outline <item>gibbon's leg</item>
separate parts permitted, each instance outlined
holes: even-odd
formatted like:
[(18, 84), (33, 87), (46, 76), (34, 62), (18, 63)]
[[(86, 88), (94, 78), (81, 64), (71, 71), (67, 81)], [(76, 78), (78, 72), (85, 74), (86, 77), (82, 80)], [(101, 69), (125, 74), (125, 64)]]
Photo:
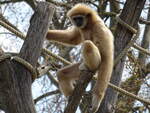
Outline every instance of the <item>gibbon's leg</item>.
[[(99, 50), (93, 42), (89, 40), (87, 40), (83, 42), (82, 48), (83, 62), (85, 66), (86, 69), (86, 67), (91, 71), (96, 71), (98, 68), (101, 62), (101, 56), (99, 52)], [(81, 64), (80, 69), (82, 69), (81, 65), (82, 66)]]
[(57, 73), (57, 75), (59, 82), (59, 86), (61, 91), (66, 97), (71, 95), (74, 89), (74, 85), (77, 79), (78, 81), (80, 74), (79, 65), (82, 63), (74, 63), (76, 64), (72, 64), (63, 68), (64, 69), (60, 69)]

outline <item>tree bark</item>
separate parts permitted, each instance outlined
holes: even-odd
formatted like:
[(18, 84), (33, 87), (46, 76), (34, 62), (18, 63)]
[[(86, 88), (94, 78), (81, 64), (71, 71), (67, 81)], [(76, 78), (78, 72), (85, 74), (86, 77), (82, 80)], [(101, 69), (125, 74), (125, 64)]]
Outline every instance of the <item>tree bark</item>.
[[(32, 83), (32, 74), (26, 67), (19, 63), (13, 60), (9, 59), (6, 59), (1, 62), (0, 63), (0, 108), (1, 108), (7, 113), (36, 113), (33, 100), (32, 97), (31, 87)], [(37, 6), (35, 12), (32, 17), (30, 22), (30, 26), (28, 31), (27, 36), (19, 54), (20, 57), (28, 62), (34, 67), (36, 67), (37, 61), (41, 51), (42, 45), (48, 29), (50, 20), (52, 19), (53, 12), (54, 10), (54, 6), (45, 2), (39, 2)]]
[[(144, 79), (147, 75), (141, 71), (141, 68), (139, 68), (137, 72), (135, 73), (137, 74), (132, 73), (134, 74), (124, 82), (122, 84), (121, 82), (121, 87), (126, 90), (134, 94), (138, 95), (138, 93), (144, 81)], [(117, 109), (116, 113), (123, 113), (132, 112), (130, 111), (134, 109), (135, 101), (133, 98), (131, 98), (127, 97), (123, 98), (124, 97), (123, 95), (119, 95), (119, 98), (117, 102)], [(146, 24), (145, 29), (143, 37), (141, 46), (146, 49), (148, 49), (149, 45), (150, 29), (150, 25), (147, 25)], [(148, 56), (139, 51), (138, 62), (139, 60), (140, 66), (140, 67), (145, 68), (147, 57), (148, 59)], [(150, 21), (150, 7), (148, 13), (147, 21)]]
[[(120, 16), (121, 19), (128, 24), (134, 27), (134, 28), (137, 27), (137, 23), (139, 19), (140, 15), (145, 3), (145, 0), (127, 0), (125, 4), (122, 12)], [(119, 24), (118, 23), (116, 31), (114, 35), (115, 39), (115, 59), (119, 54), (126, 46), (129, 41), (130, 41), (133, 34), (130, 31)], [(109, 88), (108, 88), (106, 92), (105, 98), (102, 103), (98, 112), (96, 113), (112, 113), (114, 112), (113, 108), (116, 102), (118, 94), (113, 89)], [(120, 61), (114, 68), (114, 70), (111, 79), (111, 83), (112, 83), (118, 86), (120, 85), (123, 69), (124, 69), (125, 57), (120, 60)]]
[[(150, 44), (150, 25), (146, 25), (143, 38), (142, 41), (141, 47), (146, 48), (144, 49), (148, 49)], [(143, 67), (146, 63), (147, 55), (146, 54), (142, 54), (140, 51), (139, 55), (139, 59), (142, 66)], [(148, 14), (147, 21), (150, 21), (150, 9), (149, 7)]]

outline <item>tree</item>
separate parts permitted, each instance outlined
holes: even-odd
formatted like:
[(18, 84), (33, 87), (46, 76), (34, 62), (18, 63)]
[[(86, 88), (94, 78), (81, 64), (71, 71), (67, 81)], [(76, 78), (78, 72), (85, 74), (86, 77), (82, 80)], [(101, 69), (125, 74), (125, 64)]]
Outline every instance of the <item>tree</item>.
[[(137, 28), (137, 23), (139, 19), (140, 15), (145, 3), (145, 0), (127, 0), (125, 4), (122, 12), (120, 16), (121, 19), (128, 24), (134, 27), (135, 28)], [(119, 55), (130, 41), (133, 34), (132, 32), (122, 26), (118, 24), (117, 28), (116, 29), (114, 37), (115, 37), (115, 58)], [(105, 96), (105, 99), (101, 105), (99, 113), (112, 113), (114, 103), (116, 103), (117, 97), (117, 92), (110, 88), (109, 87)], [(115, 85), (119, 86), (121, 81), (123, 71), (125, 63), (125, 58), (124, 56), (114, 68), (113, 74), (111, 79), (111, 83), (115, 84)]]
[(36, 67), (38, 58), (40, 54), (40, 50), (41, 50), (44, 39), (45, 36), (49, 26), (49, 21), (52, 16), (53, 10), (54, 8), (48, 4), (44, 3), (39, 3), (37, 7), (38, 8), (33, 15), (31, 20), (31, 24), (28, 31), (27, 36), (18, 56), (19, 57), (8, 55), (2, 54), (1, 57), (0, 76), (1, 80), (0, 85), (1, 85), (0, 92), (1, 100), (0, 98), (1, 108), (7, 113), (36, 113), (32, 97), (31, 88), (32, 80), (34, 80), (35, 72), (34, 73), (31, 71), (35, 71), (33, 67), (30, 71), (29, 69), (30, 67), (24, 63), (23, 62), (29, 63), (34, 67)]
[[(149, 45), (146, 40), (150, 37), (146, 35), (149, 31), (149, 21), (141, 19), (140, 16), (144, 16), (147, 14), (141, 15), (141, 11), (147, 11), (147, 8), (143, 8), (150, 2), (145, 3), (145, 0), (126, 0), (125, 2), (122, 0), (84, 0), (72, 1), (68, 0), (62, 1), (45, 0), (48, 2), (55, 4), (57, 8), (53, 15), (53, 8), (49, 8), (46, 4), (39, 6), (44, 8), (36, 8), (36, 0), (0, 0), (2, 11), (0, 15), (0, 24), (9, 31), (1, 29), (0, 33), (1, 41), (4, 37), (12, 40), (11, 42), (20, 43), (20, 41), (18, 42), (18, 38), (12, 38), (17, 36), (23, 39), (25, 37), (22, 32), (24, 32), (28, 29), (22, 30), (28, 26), (22, 24), (30, 18), (30, 12), (35, 12), (30, 21), (31, 23), (27, 33), (27, 37), (25, 40), (23, 45), (21, 45), (21, 51), (16, 53), (8, 52), (5, 51), (7, 46), (11, 47), (10, 44), (6, 46), (2, 45), (2, 49), (0, 51), (0, 67), (0, 109), (4, 110), (7, 113), (23, 113), (28, 112), (35, 113), (35, 111), (32, 94), (31, 93), (31, 85), (35, 83), (35, 88), (33, 88), (33, 93), (37, 93), (37, 89), (40, 89), (42, 93), (38, 94), (34, 100), (37, 113), (62, 113), (66, 107), (66, 106), (70, 106), (71, 110), (69, 113), (74, 111), (75, 113), (76, 107), (73, 111), (71, 104), (67, 105), (67, 100), (63, 97), (58, 88), (58, 84), (57, 79), (55, 75), (58, 69), (74, 61), (78, 62), (80, 59), (80, 47), (71, 47), (69, 48), (59, 44), (55, 43), (49, 42), (43, 44), (43, 42), (47, 29), (49, 21), (49, 14), (51, 19), (53, 17), (52, 22), (50, 21), (50, 29), (65, 29), (69, 27), (70, 23), (65, 16), (68, 10), (77, 3), (83, 2), (89, 5), (99, 12), (99, 14), (110, 28), (114, 34), (115, 38), (115, 58), (123, 52), (125, 53), (122, 59), (115, 65), (114, 70), (111, 81), (111, 83), (121, 87), (126, 90), (137, 95), (138, 95), (141, 90), (141, 86), (145, 85), (148, 87), (144, 88), (149, 92), (148, 76), (149, 70), (149, 63), (148, 56), (145, 57), (145, 55), (150, 55), (149, 51), (144, 49), (148, 49)], [(107, 92), (99, 110), (97, 113), (125, 113), (138, 111), (142, 112), (149, 109), (147, 104), (140, 104), (140, 106), (135, 106), (135, 98), (128, 97), (124, 94), (116, 92), (110, 84), (111, 87), (108, 88)], [(123, 22), (131, 26), (135, 29), (137, 29), (137, 23), (139, 22), (141, 28), (141, 24), (146, 24), (146, 27), (144, 35), (142, 39), (140, 40), (133, 43), (128, 50), (124, 52), (124, 50), (130, 42), (134, 33), (127, 27), (120, 23), (116, 18), (116, 14), (120, 14), (119, 16)], [(89, 108), (91, 96), (89, 92), (85, 93), (83, 91), (87, 84), (82, 83), (85, 85), (83, 89), (79, 83), (77, 87), (81, 89), (84, 96), (81, 103), (81, 97), (71, 96), (74, 98), (72, 103), (78, 102), (75, 106), (77, 107), (79, 103), (81, 112), (83, 113)], [(27, 69), (26, 64), (19, 63), (17, 60), (18, 57), (24, 58), (24, 60), (18, 60), (22, 62), (25, 60), (33, 65), (28, 68)], [(36, 72), (34, 66), (37, 66), (38, 74), (38, 78), (33, 82), (31, 78), (35, 78)], [(126, 74), (131, 75), (122, 82), (122, 78)], [(21, 6), (20, 10), (17, 9), (20, 4), (27, 5), (23, 9)], [(149, 99), (150, 95), (146, 95), (145, 96), (143, 92), (141, 96), (142, 98), (146, 97)], [(58, 53), (61, 57), (59, 57), (51, 53), (51, 51)], [(88, 72), (84, 72), (81, 74), (86, 75), (84, 74), (92, 75), (92, 73)], [(40, 54), (40, 52), (42, 45), (42, 43), (45, 47)], [(88, 81), (93, 77), (88, 75), (89, 79), (82, 77)], [(137, 43), (139, 43), (142, 40), (142, 44), (140, 48)], [(75, 90), (75, 95), (81, 91)], [(134, 54), (135, 52), (139, 53), (138, 57)], [(120, 7), (123, 7), (123, 9), (120, 13)], [(124, 72), (125, 68), (129, 73)], [(7, 15), (7, 12), (11, 13), (11, 15)], [(10, 56), (3, 54), (9, 53)], [(48, 11), (45, 13), (45, 7)], [(19, 56), (15, 58), (11, 56)], [(68, 60), (68, 61), (61, 58), (62, 57)], [(18, 48), (17, 45), (13, 47)], [(13, 30), (9, 28), (10, 27), (14, 29)], [(139, 51), (135, 51), (136, 48)], [(42, 14), (41, 10), (44, 12)], [(9, 27), (5, 25), (6, 23)], [(7, 57), (6, 59), (2, 57)], [(21, 21), (19, 20), (21, 17)]]

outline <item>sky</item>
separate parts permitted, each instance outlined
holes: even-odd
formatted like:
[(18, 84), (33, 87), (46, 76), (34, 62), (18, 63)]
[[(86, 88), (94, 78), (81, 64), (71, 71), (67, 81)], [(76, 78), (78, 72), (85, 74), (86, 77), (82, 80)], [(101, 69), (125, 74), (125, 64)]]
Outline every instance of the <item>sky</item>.
[[(7, 6), (3, 6), (1, 10), (2, 14), (4, 14), (4, 15), (12, 24), (16, 25), (19, 30), (20, 30), (25, 34), (26, 34), (29, 26), (29, 22), (30, 18), (33, 13), (32, 9), (25, 3), (23, 2), (21, 3), (11, 4)], [(8, 31), (2, 27), (0, 25), (0, 45), (5, 52), (19, 52), (23, 43), (23, 40), (20, 39), (13, 35)], [(32, 87), (33, 91), (33, 97), (34, 99), (46, 92), (48, 90), (42, 90), (43, 88), (42, 80), (43, 82), (44, 77), (39, 80), (37, 80), (33, 83)], [(129, 77), (130, 74), (129, 74), (128, 70), (125, 69), (125, 71), (123, 75), (124, 76), (123, 80), (124, 80)], [(142, 17), (146, 18), (147, 11), (143, 11), (142, 16)], [(139, 26), (141, 27), (142, 32), (140, 36), (141, 38), (144, 30), (144, 25)], [(56, 87), (51, 87), (51, 90), (54, 90), (55, 88)], [(143, 85), (141, 89), (143, 89), (144, 86)], [(46, 84), (50, 84), (50, 81), (49, 83)], [(8, 33), (7, 34), (7, 35), (4, 34)], [(78, 113), (80, 111), (76, 112)]]

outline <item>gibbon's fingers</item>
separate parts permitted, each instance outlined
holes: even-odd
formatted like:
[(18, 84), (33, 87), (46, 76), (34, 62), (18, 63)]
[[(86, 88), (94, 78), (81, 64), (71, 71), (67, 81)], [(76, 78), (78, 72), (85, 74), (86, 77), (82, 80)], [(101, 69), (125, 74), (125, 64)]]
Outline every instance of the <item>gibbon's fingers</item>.
[(100, 97), (95, 94), (93, 94), (92, 101), (92, 107), (90, 111), (93, 113), (94, 113), (98, 110), (100, 105), (103, 98), (103, 97), (104, 96)]

